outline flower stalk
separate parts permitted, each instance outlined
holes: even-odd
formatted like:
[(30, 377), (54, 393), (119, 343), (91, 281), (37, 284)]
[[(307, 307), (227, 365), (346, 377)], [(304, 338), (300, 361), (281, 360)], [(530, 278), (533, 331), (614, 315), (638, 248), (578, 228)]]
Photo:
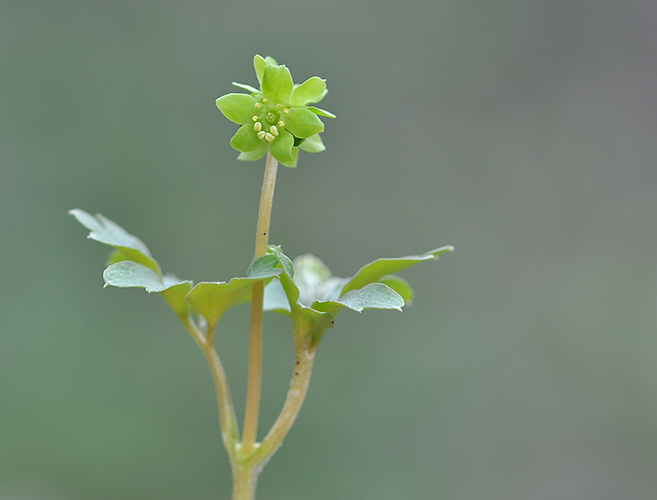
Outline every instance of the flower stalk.
[[(242, 451), (247, 454), (254, 448), (257, 437), (258, 418), (261, 395), (262, 369), (262, 344), (264, 283), (260, 281), (252, 284), (248, 372), (247, 395), (244, 426), (242, 442)], [(268, 152), (260, 200), (257, 227), (255, 251), (254, 259), (265, 255), (267, 248), (278, 162), (272, 155)]]

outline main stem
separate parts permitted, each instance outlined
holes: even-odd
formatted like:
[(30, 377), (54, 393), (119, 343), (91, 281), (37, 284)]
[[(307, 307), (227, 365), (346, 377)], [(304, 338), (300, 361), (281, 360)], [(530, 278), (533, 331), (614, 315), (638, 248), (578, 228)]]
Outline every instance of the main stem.
[[(263, 282), (258, 282), (252, 285), (248, 373), (247, 397), (242, 442), (242, 452), (248, 454), (254, 449), (257, 433), (259, 408), (261, 396), (262, 364), (262, 335), (264, 286)], [(273, 199), (278, 163), (268, 152), (262, 188), (258, 217), (255, 251), (255, 258), (265, 255), (267, 249)]]

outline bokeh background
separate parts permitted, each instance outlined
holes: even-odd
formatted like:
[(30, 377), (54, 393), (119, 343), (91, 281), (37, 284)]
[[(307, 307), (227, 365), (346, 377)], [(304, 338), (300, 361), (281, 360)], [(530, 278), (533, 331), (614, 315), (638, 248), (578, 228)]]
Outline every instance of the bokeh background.
[[(657, 3), (651, 2), (510, 0), (497, 2), (476, 0), (211, 2), (207, 1), (22, 1), (0, 5), (0, 500), (209, 499), (230, 498), (230, 470), (220, 439), (213, 386), (202, 355), (161, 299), (138, 290), (103, 289), (101, 274), (107, 253), (65, 212), (75, 207), (104, 214), (143, 239), (166, 270), (193, 281), (219, 281), (244, 274), (252, 254), (262, 163), (238, 163), (227, 141), (237, 128), (215, 109), (214, 99), (232, 90), (231, 81), (255, 84), (253, 54), (271, 55), (290, 67), (297, 83), (315, 74), (327, 79), (330, 92), (321, 105), (339, 116), (326, 122), (326, 153), (302, 156), (297, 170), (282, 169), (278, 181), (271, 240), (293, 256), (308, 252), (321, 256), (337, 276), (348, 276), (376, 257), (416, 254), (450, 243), (457, 251), (403, 273), (416, 286), (417, 300), (403, 312), (342, 313), (320, 348), (308, 399), (291, 434), (260, 477), (258, 499), (533, 499), (657, 499)], [(263, 431), (272, 423), (281, 406), (291, 373), (292, 344), (286, 317), (266, 317)], [(218, 340), (240, 416), (245, 401), (247, 308), (229, 312)]]

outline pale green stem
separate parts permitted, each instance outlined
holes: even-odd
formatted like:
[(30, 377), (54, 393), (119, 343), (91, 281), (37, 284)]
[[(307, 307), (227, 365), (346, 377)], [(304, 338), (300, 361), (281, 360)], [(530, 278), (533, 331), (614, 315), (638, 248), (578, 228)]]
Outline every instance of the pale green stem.
[(239, 439), (239, 432), (236, 415), (226, 374), (220, 359), (213, 345), (211, 331), (206, 338), (196, 324), (188, 318), (180, 317), (181, 321), (203, 352), (211, 371), (213, 378), (219, 406), (219, 415), (222, 438), (225, 447), (229, 455), (232, 464), (235, 459), (236, 449)]
[(251, 453), (243, 453), (243, 449), (237, 452), (238, 458), (233, 464), (233, 500), (254, 500), (256, 485), (259, 474), (271, 457), (281, 445), (283, 441), (297, 417), (307, 392), (311, 376), (315, 353), (320, 335), (314, 337), (310, 336), (305, 337), (297, 336), (296, 357), (293, 375), (283, 408), (278, 418), (261, 443), (256, 445)]
[(243, 464), (235, 464), (233, 467), (233, 493), (232, 500), (254, 500), (257, 478), (260, 470), (249, 465)]
[(297, 345), (295, 366), (289, 389), (280, 415), (261, 443), (254, 455), (255, 459), (263, 466), (281, 445), (283, 441), (296, 419), (298, 415), (308, 390), (313, 366), (317, 343), (310, 345), (304, 343), (301, 347)]
[[(242, 452), (248, 455), (254, 448), (257, 436), (258, 418), (261, 393), (262, 369), (262, 333), (264, 285), (261, 281), (252, 285), (251, 315), (248, 372), (247, 395), (242, 443)], [(270, 223), (278, 162), (268, 152), (267, 156), (258, 216), (255, 252), (255, 258), (265, 255), (267, 248)]]

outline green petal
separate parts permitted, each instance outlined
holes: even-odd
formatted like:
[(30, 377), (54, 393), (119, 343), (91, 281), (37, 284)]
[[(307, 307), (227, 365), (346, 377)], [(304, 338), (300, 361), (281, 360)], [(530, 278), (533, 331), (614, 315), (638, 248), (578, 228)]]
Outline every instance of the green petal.
[(238, 93), (229, 93), (217, 99), (216, 104), (220, 111), (230, 120), (241, 125), (251, 121), (256, 109), (255, 107), (256, 101), (251, 95)]
[(333, 118), (337, 118), (334, 114), (330, 112), (317, 107), (309, 106), (308, 109), (317, 115), (322, 116)]
[(299, 148), (297, 147), (293, 147), (291, 152), (292, 156), (292, 161), (286, 162), (280, 161), (280, 164), (287, 167), (292, 168), (296, 168), (298, 160)]
[(254, 66), (258, 82), (262, 85), (263, 76), (264, 72), (264, 68), (267, 64), (266, 60), (260, 55), (255, 55), (254, 60)]
[(247, 84), (243, 84), (238, 82), (232, 82), (232, 85), (252, 93), (259, 93), (260, 91), (251, 86)]
[(326, 148), (319, 134), (314, 134), (306, 139), (300, 144), (299, 148), (306, 152), (313, 153), (317, 153), (325, 150)]
[(311, 101), (308, 102), (311, 103), (315, 103), (319, 102), (327, 95), (328, 91), (328, 89), (325, 89), (320, 96)]
[(292, 93), (291, 100), (292, 106), (303, 106), (310, 102), (318, 102), (324, 94), (326, 87), (325, 80), (315, 76), (307, 80), (295, 88)]
[(324, 131), (324, 125), (317, 115), (306, 108), (291, 108), (285, 118), (285, 128), (291, 132), (295, 136), (301, 138), (307, 138), (313, 135)]
[(248, 124), (241, 126), (231, 140), (230, 145), (235, 149), (242, 152), (249, 152), (257, 150), (261, 145), (263, 141), (258, 138), (252, 123), (248, 123)]
[(289, 132), (282, 130), (279, 135), (269, 146), (269, 150), (274, 158), (284, 165), (289, 166), (290, 164), (294, 164), (294, 158), (292, 154), (292, 150), (294, 142), (294, 138)]
[(294, 86), (291, 74), (288, 68), (285, 65), (279, 66), (268, 64), (264, 68), (261, 86), (264, 97), (275, 103), (287, 104), (293, 91)]
[(249, 152), (243, 152), (238, 155), (237, 159), (241, 161), (256, 161), (261, 159), (267, 153), (268, 149), (267, 142), (265, 141), (260, 141), (261, 145), (256, 150)]

